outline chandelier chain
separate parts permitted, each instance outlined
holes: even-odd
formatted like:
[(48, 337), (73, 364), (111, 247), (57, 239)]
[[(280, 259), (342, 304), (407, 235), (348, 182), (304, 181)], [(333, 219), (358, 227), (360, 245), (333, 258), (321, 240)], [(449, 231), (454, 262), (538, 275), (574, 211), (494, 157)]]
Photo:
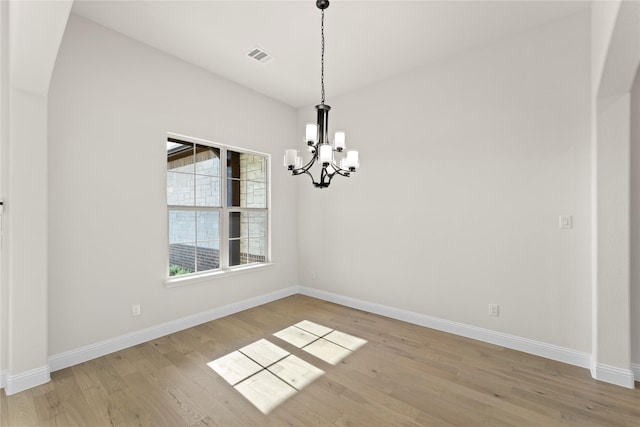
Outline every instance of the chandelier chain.
[(324, 59), (325, 47), (324, 24), (324, 8), (321, 11), (321, 103), (324, 104), (325, 100), (324, 72)]

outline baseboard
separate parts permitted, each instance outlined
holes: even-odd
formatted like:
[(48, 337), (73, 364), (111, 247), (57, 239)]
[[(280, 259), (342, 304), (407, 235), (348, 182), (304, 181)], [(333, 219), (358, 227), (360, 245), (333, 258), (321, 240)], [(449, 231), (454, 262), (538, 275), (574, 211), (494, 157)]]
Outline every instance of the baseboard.
[(0, 389), (5, 388), (6, 386), (6, 381), (8, 373), (8, 371), (6, 370), (0, 370)]
[(6, 375), (6, 384), (5, 391), (8, 396), (48, 382), (50, 381), (50, 369), (48, 365), (14, 375)]
[(196, 314), (110, 339), (61, 353), (49, 357), (49, 364), (52, 372), (75, 365), (133, 346), (173, 333), (211, 321), (226, 316), (298, 293), (298, 287), (291, 287), (267, 294), (251, 298)]
[(555, 345), (524, 338), (447, 320), (380, 304), (370, 302), (308, 287), (300, 287), (299, 291), (301, 294), (321, 299), (365, 311), (381, 315), (414, 324), (474, 339), (539, 356), (584, 368), (590, 368), (591, 354)]
[(592, 369), (592, 375), (594, 379), (601, 381), (628, 388), (634, 388), (635, 384), (634, 371), (630, 369), (625, 369), (602, 364), (596, 363), (595, 365), (595, 369)]
[(537, 341), (443, 319), (393, 307), (345, 296), (313, 288), (292, 286), (288, 288), (251, 298), (134, 332), (51, 356), (48, 366), (12, 376), (5, 370), (0, 372), (0, 388), (4, 387), (9, 395), (48, 382), (50, 377), (49, 373), (75, 365), (136, 345), (173, 333), (298, 293), (418, 325), (470, 338), (585, 368), (590, 368), (594, 378), (626, 387), (634, 387), (634, 378), (640, 382), (640, 364), (633, 364), (631, 371), (600, 364), (591, 364), (591, 355), (583, 352)]
[(632, 363), (631, 368), (634, 375), (634, 377), (635, 381), (640, 381), (640, 364), (638, 364)]

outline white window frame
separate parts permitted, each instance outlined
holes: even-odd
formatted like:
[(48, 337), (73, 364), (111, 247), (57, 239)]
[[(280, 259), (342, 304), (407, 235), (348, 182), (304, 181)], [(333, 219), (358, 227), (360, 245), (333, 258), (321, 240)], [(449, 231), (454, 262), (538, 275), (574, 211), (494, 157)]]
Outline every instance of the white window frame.
[[(176, 206), (168, 204), (166, 192), (167, 182), (167, 175), (165, 171), (165, 182), (164, 180), (166, 228), (166, 244), (167, 252), (165, 270), (166, 277), (165, 286), (171, 287), (205, 281), (216, 278), (226, 277), (237, 274), (260, 270), (273, 265), (271, 254), (271, 158), (270, 154), (235, 146), (210, 141), (175, 133), (168, 132), (165, 141), (170, 138), (177, 139), (187, 143), (192, 143), (219, 149), (221, 162), (221, 207)], [(171, 210), (211, 210), (220, 212), (220, 265), (218, 269), (173, 276), (169, 276), (169, 212)], [(226, 160), (228, 151), (264, 156), (266, 160), (266, 208), (242, 208), (235, 206), (227, 206), (227, 171)], [(249, 212), (253, 210), (266, 213), (265, 250), (265, 261), (233, 266), (229, 266), (229, 212)], [(164, 159), (166, 169), (166, 147)]]

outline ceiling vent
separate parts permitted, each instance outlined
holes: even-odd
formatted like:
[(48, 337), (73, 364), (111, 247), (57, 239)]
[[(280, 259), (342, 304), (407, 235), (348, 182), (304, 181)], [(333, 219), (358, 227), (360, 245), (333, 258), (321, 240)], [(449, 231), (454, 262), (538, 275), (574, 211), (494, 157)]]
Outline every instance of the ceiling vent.
[(272, 56), (260, 48), (256, 47), (251, 50), (251, 51), (247, 53), (247, 56), (263, 64), (269, 62), (273, 59), (273, 56)]

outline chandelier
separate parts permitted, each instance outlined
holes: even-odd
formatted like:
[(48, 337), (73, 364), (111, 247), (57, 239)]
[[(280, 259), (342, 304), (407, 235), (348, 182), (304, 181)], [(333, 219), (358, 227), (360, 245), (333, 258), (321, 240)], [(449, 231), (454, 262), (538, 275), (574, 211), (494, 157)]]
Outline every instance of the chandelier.
[[(345, 135), (344, 131), (336, 131), (332, 143), (328, 138), (328, 117), (331, 107), (325, 104), (324, 67), (325, 40), (324, 33), (324, 10), (329, 7), (329, 0), (316, 0), (316, 6), (321, 12), (321, 103), (315, 106), (317, 113), (317, 123), (307, 123), (305, 127), (305, 140), (312, 157), (310, 161), (303, 166), (303, 160), (296, 149), (285, 149), (284, 164), (294, 175), (306, 174), (311, 178), (313, 185), (317, 188), (325, 188), (329, 186), (334, 176), (338, 175), (348, 177), (359, 168), (358, 150), (346, 150)], [(316, 180), (310, 170), (316, 162), (321, 168), (319, 178)]]

